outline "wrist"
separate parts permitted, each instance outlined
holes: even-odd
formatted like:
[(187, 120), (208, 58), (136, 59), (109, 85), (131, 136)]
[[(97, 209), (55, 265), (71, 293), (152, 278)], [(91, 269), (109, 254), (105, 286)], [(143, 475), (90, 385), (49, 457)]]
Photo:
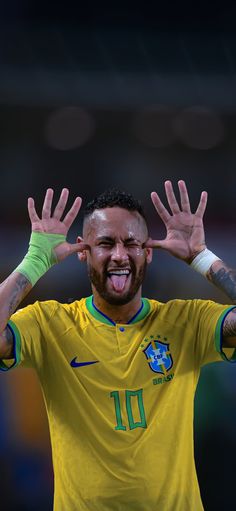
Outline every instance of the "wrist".
[(195, 256), (190, 264), (191, 267), (196, 271), (200, 273), (205, 276), (214, 262), (218, 260), (220, 260), (221, 259), (217, 256), (211, 251), (206, 248), (203, 250)]
[(54, 250), (55, 247), (62, 243), (66, 240), (66, 236), (59, 234), (55, 234), (36, 232), (32, 232), (30, 240), (28, 252), (21, 263), (17, 267), (14, 271), (23, 274), (29, 281), (33, 286), (53, 265), (57, 263), (57, 259)]

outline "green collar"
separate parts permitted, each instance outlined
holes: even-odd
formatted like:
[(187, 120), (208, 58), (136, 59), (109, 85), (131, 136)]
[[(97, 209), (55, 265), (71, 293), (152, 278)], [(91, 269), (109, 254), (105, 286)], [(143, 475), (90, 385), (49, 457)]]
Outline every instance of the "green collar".
[[(93, 303), (93, 295), (92, 295), (86, 298), (86, 305), (88, 310), (93, 317), (99, 321), (103, 323), (111, 326), (111, 325), (115, 326), (115, 322), (112, 320), (107, 316), (100, 311), (99, 310)], [(138, 312), (129, 322), (129, 324), (133, 324), (136, 323), (141, 320), (149, 313), (150, 309), (150, 304), (147, 298), (142, 298), (142, 306)]]

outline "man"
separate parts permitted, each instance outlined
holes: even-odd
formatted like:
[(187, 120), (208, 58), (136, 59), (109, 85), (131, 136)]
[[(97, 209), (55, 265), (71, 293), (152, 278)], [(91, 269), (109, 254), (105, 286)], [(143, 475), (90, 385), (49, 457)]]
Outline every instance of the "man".
[[(180, 206), (177, 201), (170, 181), (165, 181), (165, 188), (170, 211), (166, 209), (155, 191), (151, 195), (154, 207), (166, 226), (167, 234), (165, 240), (153, 240), (149, 238), (146, 222), (141, 205), (129, 195), (119, 192), (104, 193), (85, 208), (83, 238), (79, 237), (76, 244), (66, 242), (66, 235), (81, 206), (79, 197), (62, 220), (68, 197), (68, 190), (64, 188), (53, 214), (51, 210), (53, 191), (48, 189), (45, 197), (41, 219), (36, 212), (33, 199), (29, 199), (28, 208), (32, 226), (32, 233), (29, 250), (23, 261), (1, 286), (0, 301), (0, 348), (1, 368), (5, 370), (20, 363), (36, 369), (42, 387), (49, 419), (55, 480), (54, 511), (198, 511), (203, 510), (195, 470), (193, 448), (193, 400), (201, 365), (212, 361), (234, 357), (232, 348), (236, 347), (236, 316), (234, 307), (201, 300), (173, 300), (165, 304), (142, 297), (142, 285), (147, 265), (151, 263), (153, 247), (165, 249), (197, 270), (225, 291), (230, 300), (235, 300), (235, 273), (206, 248), (202, 221), (207, 201), (207, 193), (203, 192), (195, 214), (191, 213), (185, 181), (179, 181)], [(86, 261), (92, 288), (92, 296), (70, 304), (61, 304), (55, 301), (37, 302), (12, 315), (23, 298), (42, 275), (56, 262), (60, 262), (73, 253), (78, 253), (79, 261)]]

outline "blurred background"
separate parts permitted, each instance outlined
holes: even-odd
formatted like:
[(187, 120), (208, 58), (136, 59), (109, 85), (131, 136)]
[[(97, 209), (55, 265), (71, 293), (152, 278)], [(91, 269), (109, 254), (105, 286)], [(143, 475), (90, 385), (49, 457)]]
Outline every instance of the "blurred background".
[[(70, 1), (51, 3), (10, 0), (0, 3), (0, 158), (1, 186), (0, 190), (1, 280), (5, 278), (22, 259), (27, 249), (30, 229), (27, 211), (27, 196), (33, 196), (40, 211), (46, 187), (54, 187), (56, 201), (63, 186), (71, 190), (71, 203), (78, 193), (86, 202), (105, 189), (114, 186), (131, 192), (143, 202), (149, 220), (151, 236), (164, 237), (165, 231), (151, 204), (150, 192), (156, 189), (164, 200), (163, 184), (166, 179), (172, 179), (177, 192), (177, 179), (186, 179), (193, 208), (197, 207), (201, 191), (209, 191), (208, 209), (205, 216), (206, 238), (209, 248), (235, 268), (236, 242), (235, 218), (236, 206), (236, 44), (235, 25), (236, 7), (227, 7), (227, 2), (207, 5), (202, 1), (172, 5), (148, 2), (140, 7), (120, 2), (74, 5)], [(1, 509), (5, 511), (48, 511), (52, 509), (53, 479), (48, 428), (41, 392), (35, 375), (29, 370), (18, 369), (10, 374), (0, 374), (0, 447), (2, 453), (0, 475)], [(221, 363), (203, 368), (196, 399), (195, 439), (197, 467), (203, 502), (207, 511), (231, 508), (234, 503), (236, 441), (235, 437), (236, 419), (235, 403), (236, 391), (236, 375), (234, 366)], [(148, 273), (144, 288), (144, 295), (164, 301), (174, 298), (208, 298), (224, 303), (228, 302), (224, 296), (182, 263), (159, 251)], [(55, 299), (65, 302), (90, 294), (86, 270), (74, 256), (49, 272), (36, 286), (25, 304), (44, 299)], [(70, 231), (70, 242), (80, 233), (81, 222), (79, 217)]]

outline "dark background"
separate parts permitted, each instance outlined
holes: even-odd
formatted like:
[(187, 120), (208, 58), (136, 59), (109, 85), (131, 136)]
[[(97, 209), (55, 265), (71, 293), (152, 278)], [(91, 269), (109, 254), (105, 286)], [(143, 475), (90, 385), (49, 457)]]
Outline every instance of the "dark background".
[[(114, 2), (110, 5), (90, 2), (75, 6), (70, 1), (53, 3), (8, 1), (0, 3), (0, 156), (1, 190), (0, 194), (1, 274), (2, 280), (17, 266), (27, 250), (30, 228), (27, 212), (27, 196), (34, 196), (39, 212), (46, 187), (54, 187), (57, 198), (63, 185), (71, 190), (71, 203), (78, 193), (86, 202), (108, 187), (115, 186), (129, 191), (142, 200), (149, 220), (151, 235), (159, 238), (165, 235), (164, 229), (151, 204), (150, 191), (157, 190), (164, 200), (163, 182), (171, 178), (177, 191), (177, 179), (186, 179), (192, 204), (196, 209), (202, 189), (209, 191), (209, 201), (205, 219), (207, 246), (235, 267), (236, 241), (235, 223), (236, 157), (236, 39), (235, 30), (236, 8), (221, 2), (168, 3), (145, 3), (140, 7), (134, 3)], [(52, 510), (53, 481), (47, 424), (40, 391), (36, 378), (30, 370), (19, 369), (8, 375), (0, 374), (0, 398), (1, 410), (0, 445), (2, 454), (0, 486), (2, 510), (7, 511)], [(235, 409), (236, 379), (234, 366), (221, 363), (204, 368), (197, 393), (195, 429), (196, 459), (203, 501), (206, 511), (226, 509), (234, 506), (235, 464)], [(174, 298), (208, 298), (227, 303), (227, 298), (182, 263), (159, 251), (148, 273), (143, 294), (163, 301)], [(54, 268), (38, 283), (25, 303), (51, 298), (67, 301), (90, 293), (85, 267), (79, 265), (75, 256)], [(72, 242), (80, 232), (81, 221), (79, 216), (68, 237)]]

